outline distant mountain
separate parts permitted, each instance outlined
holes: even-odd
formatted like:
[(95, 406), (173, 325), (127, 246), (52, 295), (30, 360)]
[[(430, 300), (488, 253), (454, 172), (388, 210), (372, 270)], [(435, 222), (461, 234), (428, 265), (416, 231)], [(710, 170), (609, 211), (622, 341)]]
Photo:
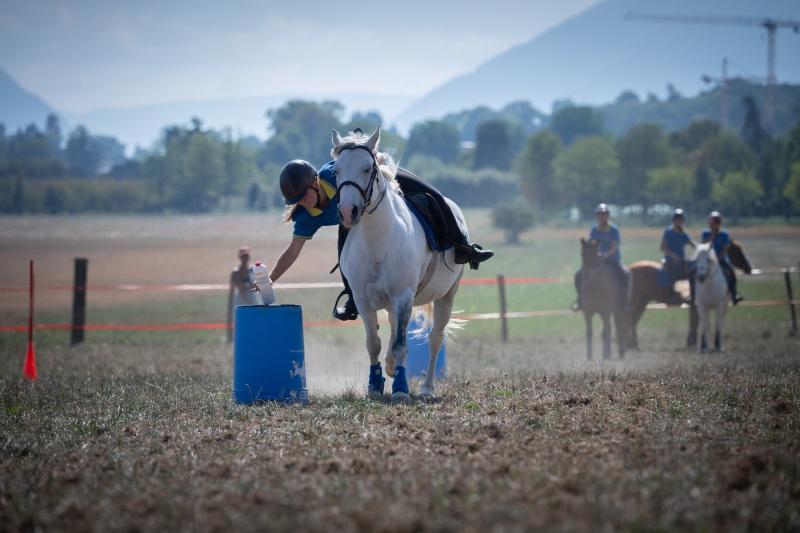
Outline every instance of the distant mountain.
[[(454, 78), (416, 101), (397, 117), (396, 123), (403, 132), (417, 121), (480, 105), (499, 107), (516, 100), (526, 100), (546, 112), (554, 101), (567, 98), (583, 103), (597, 104), (613, 100), (623, 90), (630, 89), (644, 96), (650, 92), (664, 95), (666, 84), (671, 83), (684, 94), (694, 94), (704, 87), (700, 79), (703, 74), (718, 75), (723, 56), (731, 60), (731, 76), (766, 76), (766, 41), (763, 29), (757, 26), (738, 26), (629, 21), (624, 19), (627, 12), (651, 13), (732, 15), (800, 19), (800, 7), (796, 0), (680, 0), (609, 0), (595, 6), (531, 40), (485, 62), (474, 71)], [(780, 82), (800, 82), (800, 37), (789, 29), (777, 31), (777, 75)]]
[(52, 107), (42, 99), (22, 87), (10, 76), (4, 70), (0, 69), (0, 123), (4, 124), (7, 132), (12, 132), (33, 122), (39, 125), (43, 125), (47, 115), (53, 111)]

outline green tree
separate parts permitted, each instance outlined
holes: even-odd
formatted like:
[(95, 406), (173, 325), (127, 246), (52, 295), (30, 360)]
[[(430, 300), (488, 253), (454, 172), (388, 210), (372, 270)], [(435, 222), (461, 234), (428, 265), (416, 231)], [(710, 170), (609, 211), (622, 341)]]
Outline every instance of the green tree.
[(51, 185), (46, 188), (43, 203), (46, 212), (50, 214), (58, 214), (64, 212), (66, 201), (66, 195), (62, 189)]
[(292, 100), (278, 108), (268, 110), (266, 115), (270, 122), (270, 128), (274, 133), (266, 143), (259, 157), (259, 166), (265, 170), (269, 165), (282, 166), (289, 160), (298, 158), (307, 160), (317, 167), (330, 160), (331, 143), (330, 136), (332, 129), (343, 130), (340, 118), (343, 112), (343, 106), (337, 102), (328, 101), (320, 103), (301, 100)]
[(477, 169), (486, 168), (494, 168), (500, 170), (509, 170), (511, 165), (512, 151), (512, 141), (510, 128), (508, 122), (502, 119), (485, 121), (479, 125), (476, 132), (476, 143), (473, 158), (473, 168)]
[(65, 154), (69, 170), (74, 176), (85, 177), (93, 176), (97, 175), (102, 159), (102, 149), (84, 126), (79, 126), (71, 132), (67, 141)]
[(46, 134), (50, 151), (50, 156), (55, 159), (60, 159), (62, 154), (62, 150), (61, 146), (63, 141), (59, 118), (57, 115), (50, 113), (46, 119), (45, 134)]
[(454, 164), (459, 156), (460, 137), (455, 127), (443, 121), (437, 120), (428, 120), (414, 125), (411, 130), (406, 145), (404, 157), (408, 159), (418, 155), (434, 157), (447, 164)]
[(614, 147), (611, 141), (604, 137), (596, 136), (580, 140), (559, 154), (554, 162), (556, 189), (567, 205), (577, 205), (582, 215), (592, 212), (593, 207), (600, 201), (614, 198), (619, 172), (619, 165)]
[(691, 169), (679, 166), (670, 166), (656, 169), (650, 170), (650, 178), (647, 185), (647, 193), (652, 203), (664, 202), (676, 206), (680, 206), (685, 205), (692, 198), (694, 185), (694, 178)]
[(571, 105), (555, 111), (551, 119), (550, 128), (560, 138), (563, 145), (569, 146), (582, 137), (592, 136), (601, 134), (603, 129), (601, 116), (592, 108), (587, 106), (577, 106)]
[(620, 180), (619, 185), (620, 197), (622, 201), (641, 205), (643, 216), (646, 216), (646, 208), (649, 202), (648, 187), (650, 173), (653, 169), (665, 166), (670, 162), (671, 156), (668, 141), (660, 126), (650, 123), (643, 123), (634, 127), (616, 143), (616, 148), (620, 166)]
[(720, 125), (715, 121), (708, 119), (693, 120), (686, 128), (673, 132), (670, 136), (670, 143), (672, 147), (680, 150), (685, 153), (692, 153), (701, 147), (706, 141), (719, 135), (721, 130)]
[(24, 187), (22, 178), (17, 178), (15, 181), (10, 208), (10, 212), (14, 214), (22, 214), (25, 210), (25, 202)]
[(700, 148), (700, 156), (708, 165), (713, 176), (720, 177), (730, 172), (746, 172), (754, 169), (756, 161), (755, 156), (748, 146), (732, 133), (723, 132), (718, 135), (707, 140)]
[(534, 216), (529, 205), (522, 201), (517, 201), (510, 204), (502, 204), (497, 206), (492, 212), (492, 218), (494, 226), (504, 231), (506, 235), (506, 242), (510, 244), (518, 244), (520, 234), (534, 225)]
[(523, 150), (519, 156), (516, 163), (517, 173), (520, 179), (521, 189), (530, 204), (536, 206), (539, 210), (554, 205), (556, 198), (554, 187), (554, 161), (562, 148), (560, 140), (557, 136), (548, 130), (544, 130), (529, 137)]
[(744, 216), (753, 212), (753, 206), (763, 197), (763, 190), (761, 185), (751, 173), (737, 171), (729, 173), (720, 181), (716, 183), (713, 188), (712, 197), (719, 206), (734, 217)]
[(792, 209), (796, 212), (800, 212), (800, 162), (796, 162), (791, 167), (791, 172), (783, 192), (785, 197), (790, 203)]

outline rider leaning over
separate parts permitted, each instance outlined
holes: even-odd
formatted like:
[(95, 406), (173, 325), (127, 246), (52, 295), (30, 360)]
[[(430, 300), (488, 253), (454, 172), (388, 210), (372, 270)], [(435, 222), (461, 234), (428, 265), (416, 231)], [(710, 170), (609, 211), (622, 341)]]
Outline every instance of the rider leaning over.
[(665, 228), (660, 245), (660, 249), (664, 254), (662, 261), (664, 267), (669, 273), (673, 280), (683, 280), (688, 279), (689, 275), (685, 254), (685, 246), (688, 245), (695, 249), (696, 245), (685, 231), (683, 227), (685, 216), (683, 209), (676, 209), (673, 214), (671, 225)]
[(712, 211), (709, 215), (709, 228), (703, 231), (701, 237), (701, 242), (706, 243), (711, 242), (720, 264), (727, 280), (730, 293), (734, 306), (743, 299), (737, 292), (737, 282), (734, 270), (729, 261), (728, 254), (728, 250), (731, 244), (731, 240), (727, 232), (721, 229), (722, 223), (722, 218), (719, 211)]
[[(629, 272), (622, 264), (620, 251), (621, 237), (617, 226), (609, 222), (610, 212), (607, 204), (601, 202), (595, 209), (596, 223), (591, 229), (589, 236), (589, 241), (596, 241), (598, 245), (598, 253), (612, 269), (617, 279), (620, 293), (620, 301), (623, 302), (623, 307), (627, 306), (628, 298)], [(573, 310), (580, 309), (580, 287), (582, 276), (582, 269), (575, 274), (575, 285), (578, 295), (578, 300)]]
[[(280, 186), (287, 208), (284, 220), (293, 222), (294, 228), (292, 240), (280, 256), (270, 274), (270, 278), (274, 283), (288, 270), (298, 257), (306, 241), (310, 240), (320, 227), (338, 225), (338, 252), (340, 256), (349, 230), (340, 224), (338, 206), (337, 177), (334, 171), (334, 161), (329, 161), (317, 172), (313, 165), (303, 160), (293, 160), (286, 164), (280, 174)], [(477, 269), (479, 264), (493, 256), (493, 252), (483, 249), (478, 245), (469, 243), (456, 222), (451, 210), (437, 190), (410, 172), (399, 168), (395, 178), (404, 194), (425, 193), (439, 205), (447, 226), (444, 230), (444, 237), (455, 247), (457, 264), (469, 263), (473, 269)], [(346, 294), (348, 299), (343, 307), (334, 307), (333, 316), (340, 320), (355, 320), (358, 314), (347, 279), (342, 276), (345, 289), (337, 300)], [(361, 136), (361, 131), (357, 129), (353, 134)]]

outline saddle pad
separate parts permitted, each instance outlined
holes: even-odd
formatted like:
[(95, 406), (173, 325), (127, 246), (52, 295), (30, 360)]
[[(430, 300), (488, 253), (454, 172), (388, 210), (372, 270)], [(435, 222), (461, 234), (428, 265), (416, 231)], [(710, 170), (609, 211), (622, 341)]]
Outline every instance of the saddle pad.
[(434, 221), (429, 209), (426, 209), (427, 205), (427, 198), (423, 195), (412, 195), (403, 197), (409, 209), (419, 222), (423, 229), (429, 246), (432, 251), (443, 251), (452, 247), (452, 244), (441, 238), (437, 239), (437, 235), (442, 234), (443, 230), (437, 231)]

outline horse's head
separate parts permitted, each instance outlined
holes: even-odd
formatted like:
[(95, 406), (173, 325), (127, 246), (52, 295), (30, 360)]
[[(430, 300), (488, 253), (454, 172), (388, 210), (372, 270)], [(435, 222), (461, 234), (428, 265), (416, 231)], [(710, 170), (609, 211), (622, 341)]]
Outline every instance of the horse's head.
[(601, 259), (599, 253), (599, 243), (595, 240), (587, 240), (583, 238), (580, 239), (581, 245), (581, 251), (582, 263), (584, 268), (592, 268), (598, 265)]
[(695, 264), (696, 278), (698, 282), (703, 283), (710, 273), (712, 269), (718, 262), (716, 254), (710, 242), (698, 245), (694, 258)]
[(345, 227), (350, 228), (358, 223), (362, 215), (372, 203), (378, 202), (380, 170), (376, 157), (376, 150), (380, 140), (380, 125), (368, 139), (354, 134), (343, 139), (337, 130), (332, 130), (332, 141), (333, 145), (332, 154), (335, 159), (334, 170), (337, 177), (339, 200), (339, 214), (341, 222)]

